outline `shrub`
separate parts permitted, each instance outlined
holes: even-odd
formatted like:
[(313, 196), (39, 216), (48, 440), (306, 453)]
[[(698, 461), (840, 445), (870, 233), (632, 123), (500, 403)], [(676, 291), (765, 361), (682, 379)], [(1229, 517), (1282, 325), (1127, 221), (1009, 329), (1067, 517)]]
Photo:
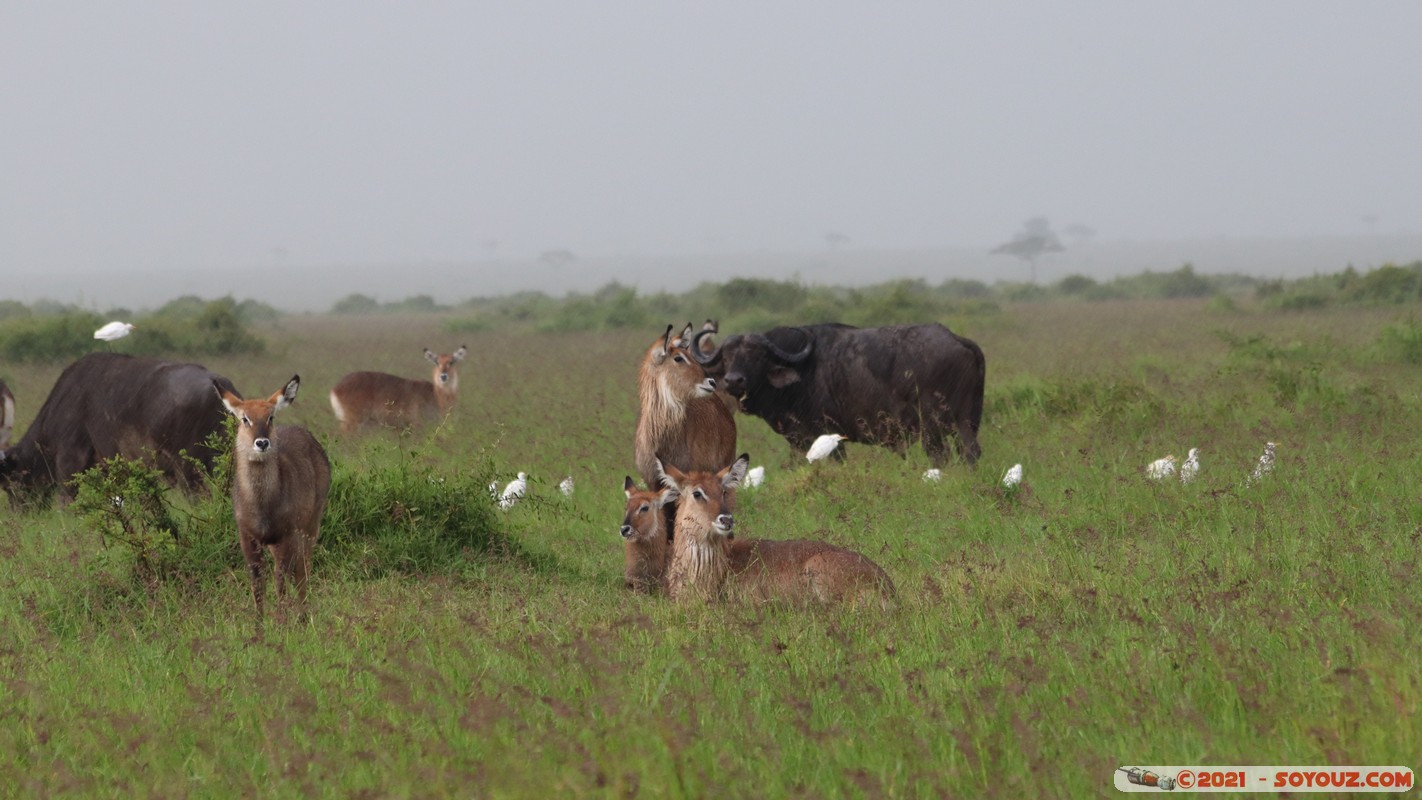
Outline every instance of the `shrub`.
[(1375, 346), (1378, 354), (1384, 361), (1398, 361), (1411, 364), (1422, 364), (1422, 326), (1418, 326), (1411, 318), (1403, 322), (1385, 326), (1381, 331)]
[(331, 313), (338, 314), (363, 314), (374, 313), (380, 309), (380, 304), (375, 298), (365, 294), (353, 293), (339, 300), (333, 305)]
[(13, 317), (0, 324), (0, 354), (6, 361), (35, 362), (71, 361), (95, 348), (96, 342), (93, 338), (93, 332), (101, 324), (99, 316), (86, 312), (72, 312), (58, 315), (41, 315)]
[(265, 349), (264, 341), (248, 332), (238, 315), (236, 302), (229, 296), (193, 307), (190, 297), (166, 305), (153, 317), (140, 321), (138, 332), (123, 341), (122, 349), (137, 355), (186, 358), (203, 356), (262, 353)]
[(736, 278), (721, 285), (717, 291), (717, 298), (721, 307), (738, 311), (759, 308), (774, 312), (787, 312), (793, 310), (804, 301), (808, 292), (804, 286), (798, 283), (764, 279)]

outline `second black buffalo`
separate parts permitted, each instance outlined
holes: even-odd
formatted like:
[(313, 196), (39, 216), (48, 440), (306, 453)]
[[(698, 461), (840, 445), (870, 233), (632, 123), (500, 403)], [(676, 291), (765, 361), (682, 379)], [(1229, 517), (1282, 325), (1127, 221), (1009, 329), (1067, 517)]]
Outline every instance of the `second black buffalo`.
[[(762, 334), (732, 335), (709, 354), (694, 345), (689, 351), (711, 374), (721, 377), (725, 391), (740, 400), (741, 411), (761, 417), (802, 452), (822, 433), (841, 433), (851, 441), (889, 446), (902, 453), (920, 439), (931, 462), (938, 467), (946, 460), (945, 438), (956, 436), (958, 454), (971, 465), (982, 455), (977, 436), (981, 421), (985, 381), (985, 358), (978, 344), (938, 324), (905, 325), (863, 329), (847, 325), (830, 323), (798, 327), (779, 327)], [(697, 346), (707, 332), (695, 336)]]

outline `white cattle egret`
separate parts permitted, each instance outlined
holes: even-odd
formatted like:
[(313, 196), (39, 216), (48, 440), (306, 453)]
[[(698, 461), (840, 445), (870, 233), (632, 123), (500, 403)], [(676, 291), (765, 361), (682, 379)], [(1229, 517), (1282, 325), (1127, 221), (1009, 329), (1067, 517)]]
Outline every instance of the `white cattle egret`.
[(574, 482), (572, 477), (570, 474), (561, 481), (558, 487), (561, 493), (566, 497), (572, 497), (574, 490)]
[(1258, 462), (1251, 476), (1251, 480), (1258, 480), (1272, 471), (1275, 461), (1275, 452), (1276, 442), (1266, 442), (1265, 449)]
[(760, 487), (763, 483), (765, 474), (765, 470), (764, 466), (757, 466), (748, 471), (742, 483), (746, 488), (755, 488)]
[(506, 510), (523, 498), (527, 487), (527, 474), (519, 471), (516, 478), (507, 485), (499, 498), (499, 508)]
[(1198, 474), (1200, 467), (1198, 456), (1198, 448), (1190, 448), (1186, 460), (1179, 470), (1179, 477), (1182, 483), (1191, 483)]
[(129, 335), (136, 328), (133, 324), (117, 321), (111, 321), (95, 331), (94, 336), (95, 340), (114, 341), (123, 338)]
[(1018, 463), (1008, 469), (1004, 475), (1002, 482), (1003, 487), (1010, 490), (1015, 489), (1020, 485), (1023, 475), (1023, 469), (1022, 464)]
[(930, 468), (923, 473), (922, 478), (925, 482), (937, 482), (941, 480), (941, 470), (937, 468)]
[(825, 458), (835, 451), (841, 441), (848, 437), (838, 434), (825, 434), (816, 439), (808, 451), (806, 457), (809, 462), (815, 462)]
[(1173, 476), (1176, 470), (1175, 462), (1176, 458), (1172, 455), (1168, 455), (1150, 463), (1146, 469), (1147, 477), (1153, 480), (1161, 480)]

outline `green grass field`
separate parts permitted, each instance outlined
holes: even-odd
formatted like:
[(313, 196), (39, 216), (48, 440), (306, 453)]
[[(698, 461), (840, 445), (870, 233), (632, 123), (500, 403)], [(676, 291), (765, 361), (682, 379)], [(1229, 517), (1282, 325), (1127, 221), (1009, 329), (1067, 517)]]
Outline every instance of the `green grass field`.
[[(980, 467), (949, 466), (937, 485), (920, 480), (927, 459), (850, 444), (846, 463), (809, 466), (758, 419), (740, 416), (740, 447), (768, 469), (764, 488), (741, 492), (736, 531), (746, 537), (825, 539), (869, 554), (893, 576), (901, 597), (898, 611), (685, 605), (627, 594), (621, 580), (622, 478), (631, 472), (637, 359), (660, 329), (588, 334), (448, 333), (439, 317), (286, 317), (265, 329), (267, 355), (205, 360), (248, 395), (269, 394), (299, 371), (304, 388), (285, 419), (310, 426), (354, 479), (396, 459), (417, 459), (434, 474), (532, 475), (531, 498), (495, 519), (517, 548), (470, 553), (438, 569), (362, 572), (328, 554), (314, 562), (310, 624), (272, 623), (256, 642), (245, 573), (228, 567), (209, 580), (134, 588), (122, 557), (67, 509), (0, 516), (0, 796), (658, 797), (1085, 797), (1110, 795), (1116, 766), (1161, 764), (1418, 764), (1422, 746), (1422, 595), (1417, 582), (1422, 521), (1422, 389), (1415, 323), (1405, 309), (1211, 312), (1204, 300), (1006, 305), (1000, 313), (942, 321), (984, 347), (989, 370)], [(325, 394), (345, 371), (368, 368), (424, 377), (423, 346), (446, 352), (467, 343), (459, 406), (440, 430), (340, 440)], [(24, 430), (63, 366), (7, 366)], [(1145, 481), (1146, 462), (1199, 446), (1203, 471), (1192, 485)], [(1278, 465), (1263, 482), (1243, 485), (1266, 440), (1278, 441)], [(1014, 461), (1026, 467), (1023, 491), (1005, 496), (996, 481)], [(555, 487), (569, 473), (578, 489), (569, 501)]]

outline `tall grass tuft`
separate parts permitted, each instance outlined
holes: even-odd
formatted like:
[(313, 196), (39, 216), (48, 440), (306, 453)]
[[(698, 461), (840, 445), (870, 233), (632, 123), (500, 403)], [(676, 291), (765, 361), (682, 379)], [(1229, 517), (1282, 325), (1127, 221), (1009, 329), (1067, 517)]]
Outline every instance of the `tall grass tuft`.
[(417, 450), (400, 449), (364, 463), (338, 462), (333, 465), (333, 479), (315, 571), (331, 570), (359, 578), (376, 578), (394, 574), (460, 574), (472, 565), (471, 560), (485, 555), (524, 557), (528, 556), (500, 527), (487, 485), (493, 474), (491, 467), (436, 467)]

